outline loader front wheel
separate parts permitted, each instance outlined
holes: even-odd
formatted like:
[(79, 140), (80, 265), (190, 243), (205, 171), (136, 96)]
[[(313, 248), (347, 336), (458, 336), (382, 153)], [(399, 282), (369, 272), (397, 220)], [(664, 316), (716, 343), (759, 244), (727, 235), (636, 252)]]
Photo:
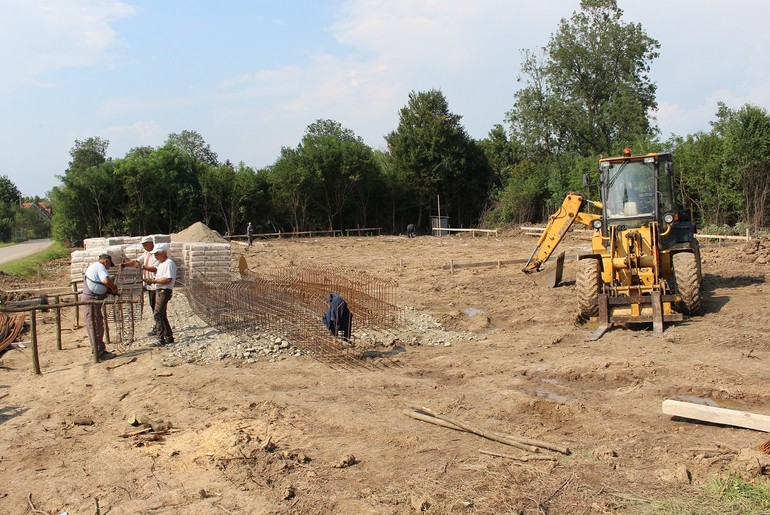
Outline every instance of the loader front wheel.
[(700, 290), (701, 284), (697, 259), (695, 253), (685, 252), (681, 252), (674, 255), (672, 259), (677, 292), (682, 298), (682, 302), (681, 311), (685, 312), (690, 315), (694, 315), (699, 313), (701, 308), (701, 294)]
[(598, 259), (591, 258), (587, 258), (582, 260), (578, 261), (578, 268), (576, 278), (576, 288), (578, 300), (578, 320), (587, 320), (594, 316), (598, 316), (598, 300), (600, 284), (600, 269)]

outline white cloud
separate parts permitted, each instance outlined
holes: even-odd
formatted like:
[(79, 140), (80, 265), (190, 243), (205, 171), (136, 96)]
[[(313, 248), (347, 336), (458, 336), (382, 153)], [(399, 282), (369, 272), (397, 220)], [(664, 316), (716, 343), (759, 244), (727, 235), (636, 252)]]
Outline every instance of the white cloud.
[(103, 0), (27, 0), (23, 1), (1, 0), (0, 5), (0, 59), (5, 69), (0, 82), (0, 95), (27, 84), (45, 82), (46, 73), (58, 70), (99, 65), (109, 65), (113, 58), (109, 52), (121, 44), (110, 23), (135, 14), (137, 9), (119, 1)]
[(138, 121), (127, 125), (108, 127), (104, 129), (107, 139), (119, 138), (121, 140), (135, 142), (132, 147), (144, 145), (156, 145), (160, 138), (166, 136), (161, 133), (161, 126), (156, 122), (152, 121), (146, 122), (142, 121)]

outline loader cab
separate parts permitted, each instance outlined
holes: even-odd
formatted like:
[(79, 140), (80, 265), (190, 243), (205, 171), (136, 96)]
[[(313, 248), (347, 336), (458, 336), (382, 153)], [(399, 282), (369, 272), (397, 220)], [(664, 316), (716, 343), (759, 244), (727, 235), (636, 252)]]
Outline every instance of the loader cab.
[(602, 159), (599, 162), (601, 195), (603, 203), (604, 231), (609, 226), (621, 226), (628, 229), (641, 227), (655, 221), (662, 222), (664, 214), (675, 211), (673, 191), (673, 165), (670, 153), (654, 153), (632, 156), (627, 149), (622, 157)]

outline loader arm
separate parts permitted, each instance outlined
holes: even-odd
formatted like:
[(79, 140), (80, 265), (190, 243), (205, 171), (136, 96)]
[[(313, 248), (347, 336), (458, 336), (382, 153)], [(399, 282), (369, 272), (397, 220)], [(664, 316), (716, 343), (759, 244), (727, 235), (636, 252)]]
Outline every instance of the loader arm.
[(582, 209), (588, 204), (601, 209), (603, 203), (590, 200), (580, 193), (570, 193), (565, 198), (560, 208), (550, 217), (547, 225), (526, 265), (522, 270), (527, 273), (538, 272), (553, 253), (568, 231), (576, 221), (590, 227), (594, 219), (600, 219), (601, 215), (583, 212)]

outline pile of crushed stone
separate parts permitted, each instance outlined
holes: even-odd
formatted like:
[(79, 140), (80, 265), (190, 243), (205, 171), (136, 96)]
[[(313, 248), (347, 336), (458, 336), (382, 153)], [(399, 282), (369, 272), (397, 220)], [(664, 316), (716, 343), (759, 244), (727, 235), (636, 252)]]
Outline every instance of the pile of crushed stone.
[(215, 243), (229, 243), (229, 241), (224, 238), (216, 231), (210, 228), (201, 222), (197, 222), (178, 233), (172, 233), (170, 236), (172, 242), (192, 242)]

